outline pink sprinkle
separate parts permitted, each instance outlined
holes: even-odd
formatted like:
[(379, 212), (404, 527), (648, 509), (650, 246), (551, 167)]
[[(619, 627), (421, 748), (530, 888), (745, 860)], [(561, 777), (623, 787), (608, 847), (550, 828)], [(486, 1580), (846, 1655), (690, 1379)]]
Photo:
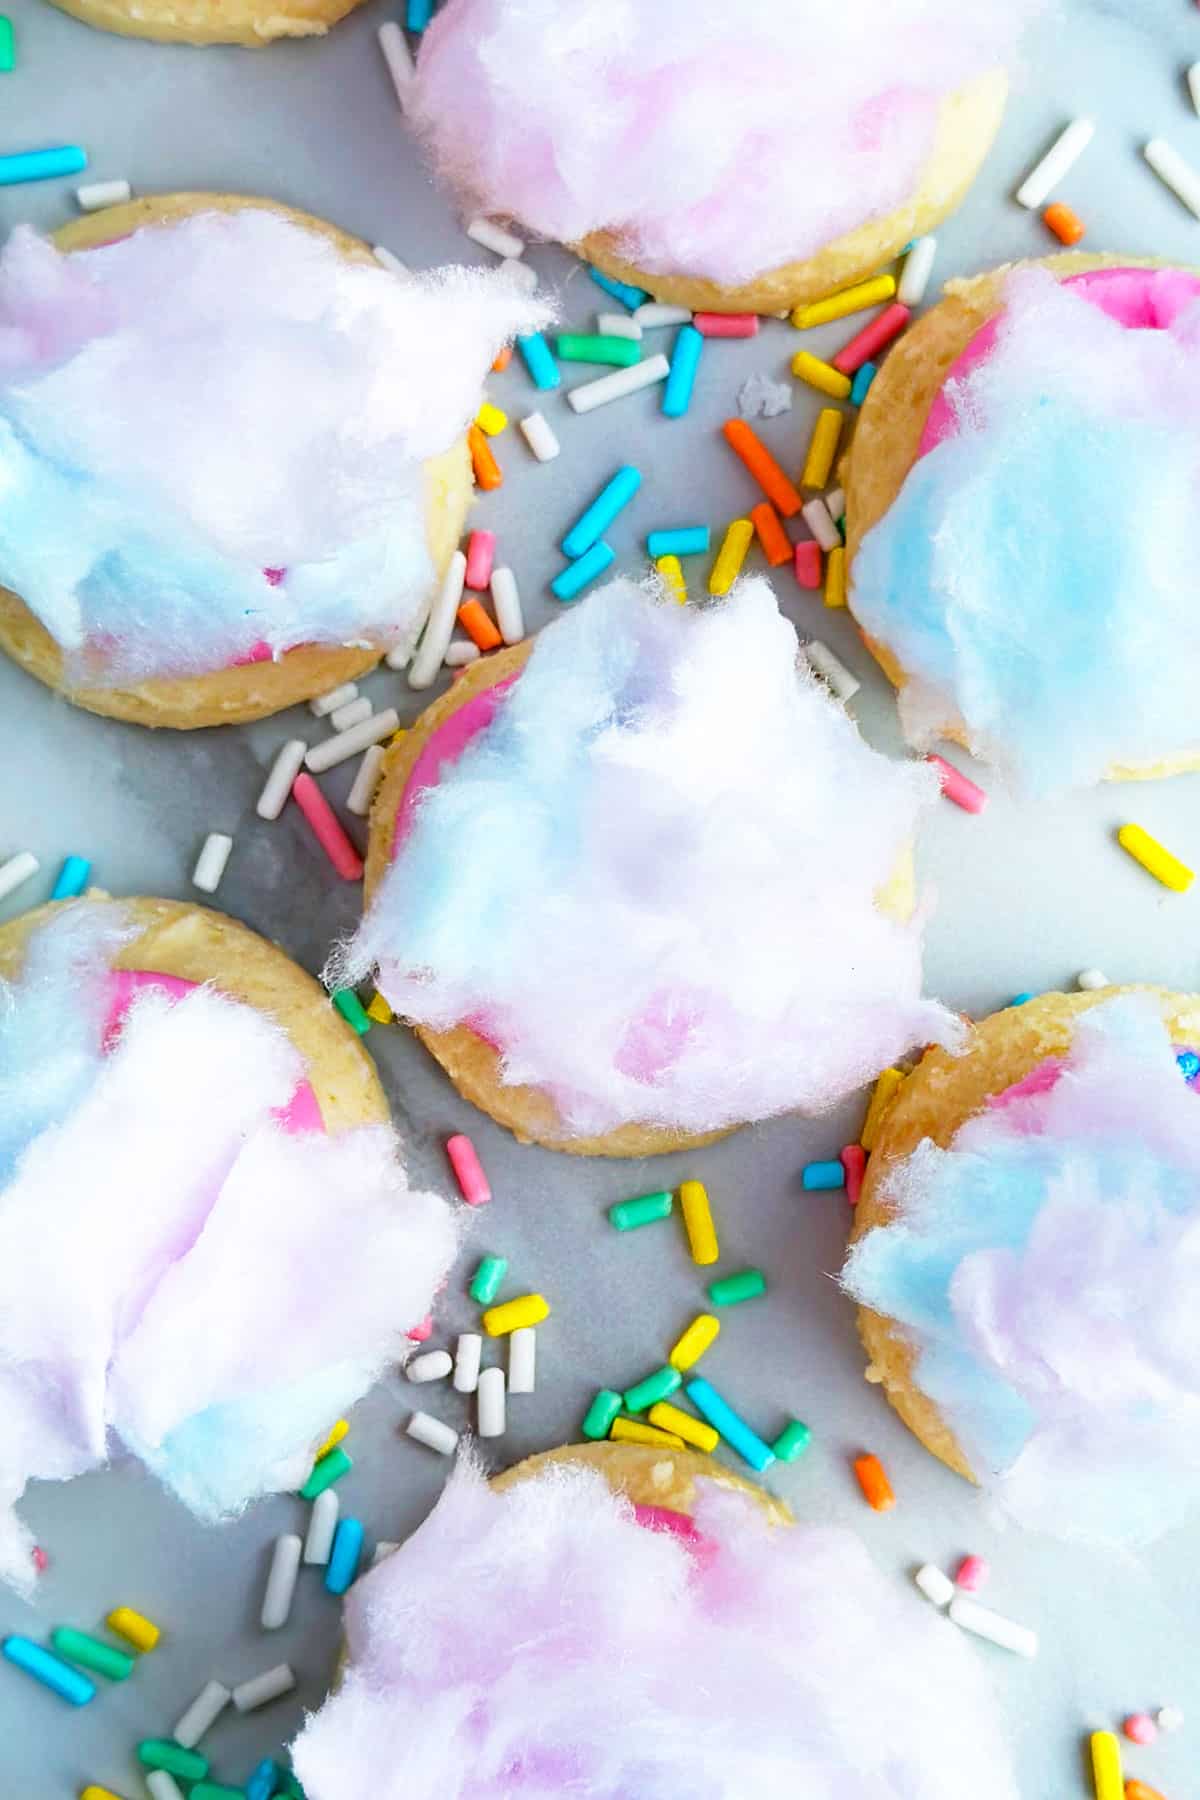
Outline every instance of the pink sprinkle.
[(273, 660), (273, 652), (271, 646), (263, 640), (259, 640), (245, 653), (236, 659), (233, 666), (238, 667)]
[(292, 794), (322, 848), (342, 880), (360, 881), (364, 872), (362, 861), (317, 783), (309, 773), (300, 773), (293, 783)]
[(410, 1341), (417, 1343), (423, 1343), (432, 1335), (433, 1327), (433, 1315), (429, 1314), (418, 1324), (408, 1330), (406, 1335)]
[(896, 301), (887, 307), (843, 347), (832, 359), (833, 366), (844, 375), (852, 375), (901, 333), (911, 318), (911, 309)]
[(961, 1589), (970, 1593), (979, 1592), (986, 1584), (990, 1576), (990, 1566), (984, 1557), (976, 1555), (967, 1555), (961, 1562), (955, 1576), (955, 1583)]
[(49, 1564), (48, 1555), (40, 1545), (35, 1545), (32, 1552), (32, 1559), (35, 1569), (39, 1574), (44, 1573)]
[(698, 312), (693, 315), (692, 325), (703, 337), (720, 338), (749, 338), (757, 335), (759, 327), (758, 315), (752, 314), (723, 314)]
[(480, 1206), (488, 1203), (492, 1198), (491, 1188), (479, 1157), (471, 1140), (465, 1134), (457, 1134), (447, 1139), (446, 1150), (464, 1199), (469, 1205)]
[(282, 584), (286, 572), (285, 568), (268, 567), (263, 569), (264, 577), (271, 586), (276, 587)]
[(794, 561), (794, 569), (796, 580), (801, 587), (810, 590), (819, 590), (822, 583), (822, 558), (820, 546), (813, 538), (798, 542), (795, 546)]
[(844, 1148), (840, 1153), (840, 1160), (845, 1171), (847, 1201), (852, 1206), (857, 1205), (860, 1197), (867, 1159), (867, 1153), (860, 1144), (852, 1144)]
[(675, 1536), (687, 1544), (702, 1565), (708, 1565), (715, 1555), (717, 1547), (714, 1541), (701, 1532), (689, 1516), (669, 1508), (635, 1503), (633, 1510), (637, 1523), (645, 1528)]
[(475, 530), (469, 535), (465, 576), (465, 587), (479, 593), (487, 590), (492, 574), (496, 539), (494, 533), (484, 530)]
[(930, 753), (925, 759), (939, 774), (943, 796), (971, 814), (980, 814), (986, 806), (988, 797), (986, 793), (955, 767), (939, 755)]
[(1154, 1743), (1158, 1735), (1158, 1729), (1153, 1719), (1145, 1713), (1137, 1713), (1125, 1718), (1122, 1728), (1126, 1737), (1136, 1744), (1146, 1746)]

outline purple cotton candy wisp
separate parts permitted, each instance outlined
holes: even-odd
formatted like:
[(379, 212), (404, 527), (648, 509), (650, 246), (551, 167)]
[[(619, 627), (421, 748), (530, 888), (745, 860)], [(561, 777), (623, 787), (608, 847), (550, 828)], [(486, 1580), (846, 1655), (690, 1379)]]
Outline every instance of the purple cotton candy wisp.
[(1011, 1764), (975, 1650), (904, 1585), (881, 1576), (856, 1538), (843, 1530), (772, 1526), (752, 1498), (700, 1481), (695, 1521), (712, 1554), (699, 1557), (686, 1539), (637, 1524), (632, 1506), (591, 1469), (555, 1464), (498, 1495), (470, 1463), (460, 1463), (434, 1511), (413, 1537), (352, 1588), (345, 1612), (351, 1663), (340, 1689), (307, 1724), (292, 1754), (309, 1800), (534, 1800), (747, 1800), (963, 1800), (1017, 1800)]

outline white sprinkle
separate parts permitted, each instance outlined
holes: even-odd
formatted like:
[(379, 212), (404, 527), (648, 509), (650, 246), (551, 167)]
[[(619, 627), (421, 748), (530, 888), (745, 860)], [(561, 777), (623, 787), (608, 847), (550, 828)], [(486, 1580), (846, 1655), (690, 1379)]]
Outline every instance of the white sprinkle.
[(1162, 139), (1155, 139), (1146, 144), (1143, 154), (1150, 167), (1196, 217), (1200, 217), (1200, 177), (1188, 162)]
[(479, 1436), (489, 1438), (503, 1436), (506, 1427), (505, 1374), (503, 1368), (489, 1367), (480, 1371), (477, 1388), (477, 1419)]
[(642, 339), (642, 329), (635, 318), (628, 314), (610, 313), (597, 313), (596, 320), (597, 331), (600, 335), (620, 337), (637, 341)]
[(465, 227), (467, 237), (504, 259), (517, 259), (521, 257), (525, 248), (523, 240), (486, 217), (475, 217)]
[(303, 1546), (301, 1538), (295, 1534), (284, 1534), (277, 1538), (265, 1589), (260, 1619), (263, 1630), (278, 1629), (285, 1625), (290, 1615), (297, 1582)]
[(371, 1560), (371, 1568), (375, 1567), (399, 1548), (399, 1543), (394, 1541), (382, 1540), (375, 1545)]
[(957, 1593), (949, 1606), (949, 1618), (962, 1628), (1016, 1654), (1031, 1659), (1036, 1657), (1038, 1650), (1037, 1632), (1023, 1626), (963, 1595)]
[(184, 1800), (183, 1791), (168, 1771), (160, 1769), (146, 1772), (144, 1776), (145, 1785), (152, 1800)]
[(176, 1742), (186, 1749), (193, 1749), (229, 1703), (232, 1696), (229, 1689), (216, 1680), (210, 1680), (195, 1698), (178, 1721), (172, 1734)]
[(652, 302), (645, 302), (633, 311), (632, 317), (642, 330), (653, 329), (691, 322), (693, 316), (691, 310), (681, 306)]
[(357, 698), (358, 694), (357, 683), (347, 682), (309, 701), (309, 710), (317, 719), (326, 717)]
[(1200, 115), (1200, 61), (1188, 67), (1186, 79), (1191, 99), (1196, 112)]
[(290, 794), (294, 780), (302, 767), (307, 748), (305, 740), (288, 740), (277, 753), (256, 804), (257, 815), (264, 820), (274, 820), (278, 818)]
[(347, 809), (356, 816), (365, 817), (369, 811), (379, 779), (385, 753), (382, 745), (368, 746), (355, 777), (347, 799)]
[(466, 556), (460, 549), (453, 554), (439, 591), (433, 602), (418, 649), (409, 667), (408, 678), (410, 688), (423, 689), (432, 685), (440, 669), (452, 635), (465, 584)]
[(232, 1691), (233, 1704), (238, 1711), (244, 1713), (256, 1710), (292, 1690), (296, 1684), (296, 1679), (290, 1665), (282, 1663), (238, 1685)]
[(205, 893), (214, 894), (220, 885), (233, 845), (233, 838), (220, 833), (210, 833), (206, 839), (196, 862), (192, 877), (193, 885)]
[(1179, 1730), (1184, 1725), (1184, 1712), (1176, 1706), (1168, 1705), (1159, 1709), (1156, 1714), (1156, 1722), (1162, 1731), (1169, 1733)]
[(638, 363), (622, 368), (573, 388), (566, 395), (568, 403), (576, 413), (583, 414), (666, 379), (671, 369), (666, 355), (658, 354)]
[(30, 852), (24, 851), (18, 853), (0, 865), (0, 900), (5, 899), (38, 871), (40, 865), (37, 857)]
[(524, 621), (519, 592), (515, 577), (511, 568), (503, 566), (493, 569), (490, 586), (497, 626), (506, 645), (511, 645), (523, 640), (525, 633)]
[(457, 1341), (453, 1385), (456, 1391), (463, 1393), (475, 1392), (478, 1384), (482, 1347), (482, 1336), (474, 1333), (459, 1334)]
[(389, 669), (401, 671), (407, 667), (412, 659), (414, 646), (411, 640), (406, 640), (396, 646), (386, 654), (385, 661)]
[(303, 1560), (306, 1565), (324, 1566), (328, 1560), (338, 1520), (340, 1504), (335, 1488), (327, 1488), (312, 1502), (308, 1529), (304, 1543)]
[(376, 260), (382, 267), (399, 276), (408, 277), (411, 272), (407, 264), (384, 246), (375, 244), (372, 248), (372, 253)]
[(396, 710), (390, 708), (373, 715), (359, 724), (324, 741), (308, 750), (305, 759), (306, 768), (314, 773), (320, 773), (358, 754), (370, 746), (393, 734), (398, 729), (399, 721)]
[(400, 25), (395, 21), (389, 21), (378, 28), (378, 40), (400, 107), (404, 108), (408, 89), (415, 75), (415, 63)]
[(1082, 991), (1096, 991), (1112, 985), (1106, 975), (1098, 969), (1090, 968), (1080, 972), (1077, 977), (1077, 987)]
[(805, 504), (802, 510), (802, 516), (810, 531), (824, 552), (828, 552), (840, 546), (843, 541), (823, 498), (818, 497)]
[(538, 285), (537, 271), (528, 263), (514, 258), (507, 258), (498, 265), (498, 272), (509, 274), (525, 292), (533, 293)]
[(761, 373), (755, 372), (744, 381), (738, 393), (739, 412), (743, 417), (750, 418), (763, 417), (772, 418), (792, 409), (792, 384), (776, 381)]
[(536, 411), (519, 420), (519, 427), (536, 459), (541, 462), (547, 462), (557, 457), (560, 451), (559, 441), (541, 412)]
[(451, 1355), (443, 1350), (436, 1350), (414, 1356), (405, 1366), (405, 1372), (409, 1381), (416, 1383), (426, 1383), (443, 1379), (450, 1374), (453, 1365)]
[(922, 236), (915, 240), (906, 258), (897, 289), (897, 302), (913, 308), (920, 305), (927, 291), (937, 251), (937, 240), (935, 236)]
[(329, 716), (329, 723), (335, 732), (346, 730), (371, 716), (373, 708), (370, 698), (365, 695), (360, 695), (333, 711)]
[(512, 1332), (509, 1339), (508, 1376), (508, 1394), (527, 1394), (535, 1392), (536, 1354), (536, 1330), (531, 1327), (522, 1327)]
[(458, 1434), (445, 1423), (422, 1411), (412, 1413), (406, 1428), (407, 1435), (427, 1447), (443, 1455), (453, 1455), (458, 1445)]
[(1053, 190), (1060, 183), (1091, 141), (1095, 130), (1094, 121), (1084, 117), (1072, 121), (1060, 134), (1048, 152), (1026, 177), (1016, 193), (1017, 203), (1029, 209), (1040, 208)]
[(83, 185), (76, 189), (76, 198), (81, 211), (91, 212), (130, 201), (132, 188), (127, 180), (117, 179), (104, 182), (97, 182)]
[(839, 701), (848, 702), (860, 689), (861, 683), (829, 647), (819, 640), (810, 640), (802, 645), (802, 652), (813, 671), (826, 682)]
[(914, 1578), (916, 1584), (922, 1593), (937, 1607), (944, 1607), (956, 1596), (955, 1584), (942, 1570), (931, 1564), (926, 1564), (917, 1571)]
[(844, 490), (838, 487), (828, 491), (824, 496), (825, 503), (831, 517), (835, 522), (844, 517), (846, 504)]
[(479, 659), (481, 653), (478, 645), (471, 641), (464, 640), (453, 640), (447, 648), (443, 663), (446, 668), (459, 668), (467, 666)]

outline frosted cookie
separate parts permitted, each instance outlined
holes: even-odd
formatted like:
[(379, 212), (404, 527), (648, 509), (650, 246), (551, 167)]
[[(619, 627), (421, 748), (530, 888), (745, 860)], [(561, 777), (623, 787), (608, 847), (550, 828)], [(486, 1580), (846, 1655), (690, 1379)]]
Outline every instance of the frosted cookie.
[(185, 193), (132, 202), (73, 222), (49, 242), (18, 226), (0, 254), (0, 459), (6, 478), (0, 550), (0, 649), (80, 706), (141, 724), (189, 727), (254, 719), (333, 688), (373, 667), (383, 652), (415, 643), (439, 578), (460, 537), (472, 487), (464, 431), (479, 406), (486, 369), (505, 338), (544, 315), (504, 274), (450, 269), (402, 280), (381, 267), (364, 244), (317, 220), (267, 201)]
[(914, 745), (947, 735), (999, 765), (1019, 787), (1036, 793), (1118, 777), (1156, 776), (1200, 768), (1194, 693), (1200, 670), (1200, 617), (1191, 597), (1200, 548), (1194, 493), (1200, 464), (1200, 275), (1127, 258), (1066, 254), (949, 284), (944, 299), (892, 348), (864, 403), (845, 475), (851, 610), (900, 695), (902, 721)]
[(827, 1109), (913, 1045), (954, 1039), (958, 1022), (923, 998), (910, 846), (933, 779), (921, 765), (895, 765), (866, 747), (849, 718), (798, 660), (796, 639), (764, 579), (743, 580), (718, 607), (683, 608), (626, 579), (598, 591), (525, 644), (475, 664), (389, 753), (371, 816), (364, 923), (335, 961), (339, 987), (371, 972), (396, 1013), (412, 1022), (462, 1094), (521, 1137), (580, 1154), (641, 1155), (699, 1143), (736, 1126), (792, 1110)]
[(56, 5), (87, 24), (122, 35), (197, 45), (232, 44), (258, 48), (279, 38), (321, 36), (353, 10), (360, 0), (265, 0), (257, 5), (254, 0), (53, 0)]
[[(309, 1800), (351, 1800), (368, 1790), (390, 1800), (509, 1800), (510, 1796), (578, 1795), (589, 1800), (745, 1800), (745, 1796), (836, 1795), (842, 1800), (921, 1794), (922, 1800), (1016, 1800), (1011, 1764), (978, 1659), (964, 1640), (900, 1584), (882, 1577), (855, 1536), (839, 1529), (789, 1525), (785, 1508), (695, 1454), (603, 1444), (535, 1456), (489, 1486), (470, 1461), (460, 1461), (432, 1514), (406, 1543), (355, 1584), (346, 1603), (349, 1667), (337, 1692), (307, 1724), (291, 1754)], [(853, 1706), (846, 1699), (847, 1670), (853, 1670)]]
[(218, 914), (175, 902), (139, 899), (121, 902), (79, 901), (39, 909), (0, 930), (0, 1477), (0, 1577), (26, 1589), (33, 1583), (32, 1539), (14, 1511), (29, 1481), (70, 1479), (127, 1452), (137, 1457), (202, 1520), (230, 1516), (260, 1495), (298, 1487), (331, 1425), (407, 1347), (404, 1328), (422, 1318), (454, 1255), (456, 1232), (449, 1208), (434, 1195), (410, 1190), (383, 1095), (366, 1052), (317, 984), (262, 938)]
[(963, 7), (954, 0), (854, 0), (835, 8), (814, 0), (660, 0), (652, 9), (625, 1), (599, 10), (587, 0), (448, 0), (424, 35), (405, 113), (427, 145), (436, 168), (472, 210), (508, 217), (534, 233), (569, 244), (604, 273), (666, 301), (701, 310), (772, 313), (831, 293), (874, 271), (957, 207), (977, 173), (999, 126), (1008, 89), (1005, 70), (1025, 20), (1041, 10), (1041, 0), (1008, 7)]
[(1179, 1521), (1200, 1499), (1200, 1389), (1194, 1347), (1196, 1267), (1200, 1246), (1200, 999), (1145, 987), (1041, 997), (983, 1020), (960, 1058), (931, 1050), (904, 1083), (883, 1119), (858, 1207), (844, 1285), (862, 1305), (860, 1328), (873, 1370), (894, 1407), (925, 1446), (1023, 1525), (1105, 1544), (1143, 1543)]

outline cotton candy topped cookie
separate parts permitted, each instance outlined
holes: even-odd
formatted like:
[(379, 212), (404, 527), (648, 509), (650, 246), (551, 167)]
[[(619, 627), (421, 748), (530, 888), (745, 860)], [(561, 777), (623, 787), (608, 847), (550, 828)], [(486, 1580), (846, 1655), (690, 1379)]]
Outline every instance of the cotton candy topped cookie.
[(372, 813), (363, 925), (335, 962), (339, 987), (378, 969), (377, 984), (395, 1011), (412, 1022), (463, 1094), (521, 1137), (584, 1154), (639, 1155), (676, 1147), (790, 1110), (822, 1111), (916, 1044), (954, 1040), (958, 1022), (921, 994), (920, 924), (914, 921), (910, 842), (933, 780), (921, 765), (895, 765), (866, 747), (849, 718), (798, 660), (796, 638), (764, 579), (751, 579), (714, 607), (683, 609), (651, 587), (620, 579), (594, 594), (527, 643), (475, 664), (390, 752)]
[(33, 1583), (32, 1539), (14, 1511), (30, 1481), (65, 1480), (132, 1453), (202, 1520), (219, 1520), (265, 1494), (299, 1486), (331, 1424), (407, 1346), (405, 1328), (422, 1318), (455, 1253), (456, 1227), (443, 1200), (409, 1188), (381, 1089), (361, 1045), (316, 983), (273, 946), (221, 915), (173, 902), (141, 899), (121, 902), (80, 901), (39, 910), (0, 930), (0, 1470), (0, 1577), (25, 1588)]
[(53, 0), (54, 4), (89, 25), (123, 35), (193, 45), (226, 44), (260, 47), (278, 39), (322, 36), (359, 4), (361, 0)]
[(425, 34), (405, 109), (442, 175), (471, 209), (504, 216), (542, 236), (569, 244), (609, 276), (690, 309), (769, 313), (825, 295), (875, 271), (958, 206), (992, 143), (1005, 105), (1006, 74), (1024, 24), (1044, 2), (964, 7), (953, 0), (747, 0), (734, 7), (719, 0), (617, 0), (600, 8), (586, 0), (448, 0)]
[(1041, 793), (1117, 778), (1164, 775), (1200, 768), (1200, 733), (1193, 699), (1200, 670), (1200, 613), (1192, 601), (1200, 538), (1195, 496), (1200, 476), (1200, 274), (1124, 258), (1064, 255), (950, 284), (945, 299), (893, 348), (864, 405), (845, 476), (851, 608), (878, 660), (898, 687), (905, 733), (915, 745), (950, 736), (999, 766), (1022, 791)]
[(46, 241), (19, 226), (0, 257), (0, 649), (80, 706), (144, 724), (186, 727), (253, 719), (328, 690), (372, 667), (383, 652), (415, 643), (439, 578), (459, 539), (471, 488), (464, 432), (480, 403), (483, 378), (500, 344), (545, 316), (504, 274), (452, 268), (409, 280), (382, 269), (365, 245), (316, 220), (266, 201), (176, 194), (92, 213)]
[(291, 1755), (309, 1800), (492, 1800), (577, 1795), (583, 1800), (736, 1800), (835, 1795), (838, 1800), (1016, 1800), (1016, 1783), (979, 1659), (966, 1641), (900, 1583), (880, 1575), (857, 1539), (845, 1530), (788, 1524), (783, 1508), (696, 1455), (605, 1444), (534, 1457), (490, 1486), (469, 1462), (460, 1463), (432, 1514), (405, 1544), (354, 1585), (345, 1608), (350, 1662), (338, 1691), (307, 1724)]
[(1105, 1546), (1137, 1546), (1179, 1523), (1200, 1501), (1200, 1360), (1197, 1356), (1196, 1294), (1200, 1256), (1200, 999), (1155, 989), (1109, 989), (1075, 995), (1048, 994), (982, 1021), (960, 1059), (931, 1051), (904, 1084), (882, 1123), (860, 1200), (844, 1285), (861, 1304), (860, 1327), (875, 1373), (902, 1418), (934, 1454), (981, 1485), (995, 1506), (1024, 1526)]

